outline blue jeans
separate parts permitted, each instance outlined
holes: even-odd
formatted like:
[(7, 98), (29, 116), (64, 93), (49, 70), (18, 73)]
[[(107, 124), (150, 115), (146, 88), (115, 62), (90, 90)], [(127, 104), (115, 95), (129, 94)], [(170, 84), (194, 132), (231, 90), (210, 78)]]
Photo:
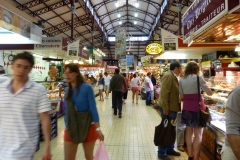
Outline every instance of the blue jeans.
[(151, 105), (151, 99), (152, 91), (147, 91), (146, 94), (146, 105)]
[[(172, 146), (158, 146), (158, 156), (165, 156), (169, 153), (171, 153), (174, 149), (174, 144), (170, 145)], [(160, 111), (162, 118), (162, 120), (164, 120), (168, 118), (171, 120), (176, 120), (177, 116), (177, 112), (170, 111), (168, 115), (163, 115), (163, 111), (162, 107), (160, 107)]]

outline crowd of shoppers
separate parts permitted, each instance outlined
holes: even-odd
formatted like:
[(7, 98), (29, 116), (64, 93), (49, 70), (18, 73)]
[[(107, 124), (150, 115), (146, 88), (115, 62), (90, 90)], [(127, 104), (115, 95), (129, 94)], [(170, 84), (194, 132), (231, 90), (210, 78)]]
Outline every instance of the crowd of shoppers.
[[(43, 159), (51, 159), (50, 141), (51, 125), (49, 114), (50, 108), (47, 96), (46, 89), (42, 86), (30, 80), (28, 76), (34, 65), (34, 59), (32, 55), (26, 51), (15, 56), (13, 60), (13, 79), (6, 76), (4, 68), (0, 65), (0, 154), (2, 159), (22, 159), (31, 160), (34, 155), (38, 141), (39, 131), (39, 120), (42, 125), (42, 128), (46, 145), (43, 154)], [(161, 80), (161, 89), (158, 103), (159, 103), (162, 120), (168, 119), (173, 126), (177, 125), (177, 136), (171, 133), (172, 138), (177, 137), (177, 146), (180, 151), (184, 151), (183, 145), (186, 139), (189, 160), (199, 160), (202, 142), (203, 127), (200, 123), (200, 116), (198, 86), (198, 78), (200, 88), (208, 95), (213, 95), (212, 90), (207, 86), (203, 77), (199, 74), (200, 68), (196, 62), (188, 62), (182, 77), (178, 78), (182, 73), (182, 65), (178, 62), (174, 62), (170, 64), (170, 71), (166, 72)], [(65, 66), (65, 78), (60, 85), (60, 93), (65, 89), (65, 124), (66, 128), (64, 131), (64, 151), (65, 159), (76, 159), (77, 150), (79, 143), (82, 143), (86, 160), (92, 160), (95, 143), (97, 139), (103, 142), (104, 136), (100, 127), (98, 111), (96, 106), (95, 97), (91, 84), (95, 80), (87, 75), (82, 76), (76, 64), (69, 64)], [(142, 79), (144, 77), (144, 87), (146, 91), (146, 105), (151, 105), (152, 93), (156, 84), (156, 79), (150, 72), (145, 76), (137, 73), (130, 75), (128, 80), (126, 73), (120, 74), (120, 69), (116, 69), (113, 78), (106, 71), (103, 78), (102, 72), (99, 75), (98, 83), (100, 100), (103, 101), (103, 90), (106, 94), (106, 99), (112, 91), (112, 106), (114, 109), (113, 114), (122, 118), (122, 106), (127, 98), (128, 90), (130, 87), (132, 91), (132, 103), (138, 104), (138, 96)], [(239, 103), (240, 87), (238, 86), (230, 93), (226, 107), (226, 138), (221, 153), (223, 160), (236, 160), (240, 159), (239, 149), (240, 147), (240, 134), (239, 130), (240, 126), (240, 108)], [(83, 113), (91, 115), (89, 126), (85, 125), (80, 129), (86, 131), (86, 135), (82, 138), (81, 142), (76, 141), (76, 135), (79, 135), (78, 129), (72, 129), (74, 125), (78, 126), (81, 124), (76, 120), (83, 118), (75, 113)], [(181, 154), (174, 150), (174, 144), (167, 146), (158, 146), (158, 158), (162, 160), (171, 160), (170, 156), (180, 156)], [(22, 121), (11, 121), (14, 119), (19, 119)], [(14, 95), (14, 102), (10, 99)], [(24, 105), (18, 101), (24, 101)], [(12, 114), (1, 114), (7, 112)], [(184, 129), (187, 134), (184, 136)], [(183, 105), (181, 110), (181, 100)]]

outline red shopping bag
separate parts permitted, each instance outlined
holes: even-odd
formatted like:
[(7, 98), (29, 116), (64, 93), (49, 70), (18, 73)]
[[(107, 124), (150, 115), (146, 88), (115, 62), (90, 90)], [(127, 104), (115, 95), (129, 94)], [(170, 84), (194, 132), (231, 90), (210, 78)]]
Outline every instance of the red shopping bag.
[(95, 155), (94, 160), (110, 160), (108, 154), (107, 150), (103, 142), (100, 142), (97, 150)]

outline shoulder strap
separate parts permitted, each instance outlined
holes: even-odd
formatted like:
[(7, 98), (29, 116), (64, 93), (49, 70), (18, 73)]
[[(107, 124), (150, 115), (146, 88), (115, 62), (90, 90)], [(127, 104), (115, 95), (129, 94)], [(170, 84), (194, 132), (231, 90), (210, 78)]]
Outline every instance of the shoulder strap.
[(198, 95), (198, 100), (200, 103), (200, 89), (199, 76), (197, 74), (197, 83)]

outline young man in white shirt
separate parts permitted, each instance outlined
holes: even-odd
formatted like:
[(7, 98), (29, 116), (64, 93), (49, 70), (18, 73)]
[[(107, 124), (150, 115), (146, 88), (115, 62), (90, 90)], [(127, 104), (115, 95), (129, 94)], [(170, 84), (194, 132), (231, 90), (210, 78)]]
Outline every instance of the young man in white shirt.
[(152, 73), (148, 72), (146, 78), (145, 76), (144, 82), (146, 93), (147, 94), (146, 97), (146, 105), (149, 106), (151, 105), (151, 97), (153, 89), (153, 85), (151, 79), (151, 74)]
[(32, 160), (39, 140), (39, 122), (41, 121), (44, 136), (46, 145), (43, 154), (43, 158), (51, 158), (50, 147), (50, 142), (51, 126), (50, 117), (48, 111), (51, 110), (47, 96), (46, 89), (39, 84), (30, 80), (28, 76), (31, 70), (34, 65), (34, 60), (33, 55), (27, 52), (23, 52), (15, 56), (13, 60), (12, 71), (13, 69), (13, 78), (8, 80), (0, 85), (0, 152), (0, 160)]
[(109, 76), (107, 72), (105, 72), (104, 75), (105, 75), (104, 79), (105, 85), (104, 84), (104, 89), (106, 96), (105, 98), (108, 99), (109, 97), (109, 87), (111, 78), (110, 74)]

